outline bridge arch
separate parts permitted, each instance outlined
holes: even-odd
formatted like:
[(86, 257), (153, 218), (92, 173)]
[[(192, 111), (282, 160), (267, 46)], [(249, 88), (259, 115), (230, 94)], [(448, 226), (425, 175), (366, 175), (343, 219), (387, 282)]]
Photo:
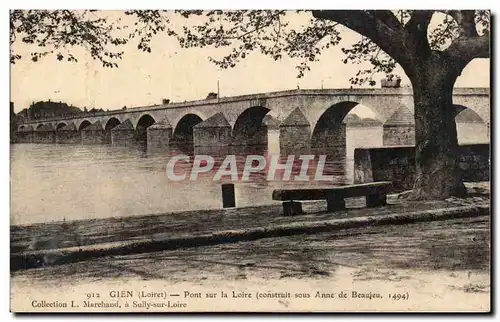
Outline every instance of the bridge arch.
[(486, 124), (485, 120), (475, 111), (472, 109), (466, 106), (457, 104), (453, 105), (456, 110), (456, 116), (455, 118), (456, 122), (467, 123), (481, 123)]
[(44, 125), (45, 124), (39, 124), (36, 126), (36, 130), (40, 130)]
[(246, 109), (239, 115), (235, 123), (232, 131), (233, 145), (267, 145), (268, 140), (267, 135), (267, 126), (263, 123), (264, 117), (271, 111), (268, 108), (260, 106), (255, 106)]
[(455, 109), (456, 107), (457, 113), (455, 118), (457, 133), (458, 144), (463, 144), (483, 142), (489, 142), (489, 130), (488, 126), (486, 122), (477, 112), (472, 109), (462, 105), (454, 104)]
[(111, 143), (112, 141), (111, 137), (112, 135), (111, 130), (122, 123), (120, 121), (117, 117), (111, 117), (106, 121), (104, 129), (105, 133), (105, 139), (106, 143)]
[(147, 114), (143, 114), (139, 119), (136, 126), (137, 138), (139, 141), (143, 141), (146, 142), (147, 138), (147, 128), (157, 122), (155, 120), (151, 115)]
[(18, 131), (23, 132), (32, 132), (34, 129), (32, 125), (20, 125), (18, 129)]
[(144, 114), (139, 118), (136, 126), (136, 130), (139, 131), (145, 131), (147, 128), (157, 122), (155, 120), (150, 114)]
[(78, 132), (82, 131), (84, 129), (92, 124), (91, 122), (87, 120), (83, 120), (78, 127)]
[[(352, 169), (353, 165), (348, 157), (352, 157), (355, 148), (360, 146), (359, 140), (352, 140), (353, 137), (362, 135), (374, 145), (382, 145), (383, 141), (383, 135), (382, 122), (379, 121), (380, 115), (376, 109), (357, 100), (351, 100), (347, 101), (342, 101), (329, 105), (327, 109), (322, 112), (316, 122), (311, 124), (311, 134), (310, 138), (312, 154), (319, 155), (326, 155), (327, 159), (327, 163), (325, 169), (325, 173), (340, 177), (349, 176), (349, 169)], [(348, 140), (348, 135), (351, 140)]]
[(57, 124), (56, 129), (57, 130), (58, 130), (68, 125), (64, 122), (61, 122)]
[(105, 126), (105, 131), (108, 132), (112, 129), (122, 123), (120, 121), (119, 119), (115, 117), (112, 117), (106, 121)]
[[(470, 109), (480, 116), (484, 123), (489, 125), (491, 121), (490, 109), (491, 111), (491, 102), (489, 92), (489, 90), (483, 91), (486, 89), (462, 89), (461, 91), (462, 93), (453, 96), (453, 103), (455, 106), (459, 106)], [(454, 89), (458, 91), (458, 88)]]
[(193, 130), (194, 126), (204, 121), (204, 119), (197, 113), (189, 113), (182, 116), (175, 124), (174, 130), (172, 138), (172, 143), (183, 143), (192, 144), (194, 141), (193, 134)]
[(344, 147), (345, 151), (346, 139), (346, 125), (343, 123), (344, 119), (351, 110), (359, 104), (358, 102), (348, 101), (344, 101), (335, 104), (326, 109), (321, 115), (316, 123), (312, 132), (311, 141), (311, 145), (313, 148), (326, 147)]

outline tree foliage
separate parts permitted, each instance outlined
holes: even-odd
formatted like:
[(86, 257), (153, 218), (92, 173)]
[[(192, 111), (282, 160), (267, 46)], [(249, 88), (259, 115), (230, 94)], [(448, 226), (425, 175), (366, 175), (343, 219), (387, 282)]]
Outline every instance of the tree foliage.
[(78, 59), (71, 52), (67, 53), (65, 49), (70, 49), (76, 47), (83, 47), (93, 58), (102, 62), (104, 67), (118, 67), (116, 60), (122, 58), (123, 52), (118, 50), (119, 46), (128, 43), (128, 38), (115, 36), (116, 31), (119, 31), (122, 27), (109, 21), (95, 10), (74, 11), (68, 10), (13, 10), (10, 14), (10, 43), (11, 47), (10, 60), (13, 65), (18, 60), (24, 58), (13, 50), (13, 44), (19, 41), (37, 48), (31, 52), (29, 58), (36, 63), (42, 57), (52, 54), (60, 61), (78, 62)]
[[(104, 67), (116, 67), (123, 54), (119, 47), (135, 39), (139, 51), (152, 52), (151, 41), (156, 34), (165, 32), (170, 36), (175, 37), (183, 48), (227, 48), (226, 53), (219, 57), (208, 57), (211, 61), (221, 68), (230, 68), (257, 51), (278, 61), (286, 56), (297, 60), (297, 77), (302, 77), (328, 48), (341, 44), (342, 34), (346, 27), (360, 33), (359, 40), (355, 43), (342, 47), (342, 63), (369, 64), (369, 68), (363, 67), (350, 79), (353, 84), (364, 84), (375, 85), (374, 75), (380, 73), (391, 75), (398, 63), (406, 70), (404, 64), (411, 64), (408, 53), (401, 52), (400, 48), (405, 48), (409, 51), (419, 51), (458, 57), (467, 62), (476, 57), (489, 57), (489, 36), (490, 14), (487, 10), (399, 11), (378, 10), (370, 11), (318, 11), (308, 12), (301, 10), (290, 11), (282, 10), (190, 10), (163, 11), (159, 10), (131, 10), (123, 12), (124, 19), (108, 19), (104, 13), (91, 10), (80, 11), (58, 10), (13, 10), (10, 16), (10, 39), (11, 45), (18, 41), (33, 45), (38, 49), (31, 53), (31, 59), (36, 62), (40, 57), (55, 53), (58, 60), (78, 61), (72, 53), (64, 54), (62, 50), (78, 46), (85, 48), (93, 58), (102, 62)], [(19, 54), (11, 50), (11, 63), (22, 58)], [(487, 47), (480, 42), (487, 37)], [(185, 21), (184, 25), (178, 23), (179, 19)]]

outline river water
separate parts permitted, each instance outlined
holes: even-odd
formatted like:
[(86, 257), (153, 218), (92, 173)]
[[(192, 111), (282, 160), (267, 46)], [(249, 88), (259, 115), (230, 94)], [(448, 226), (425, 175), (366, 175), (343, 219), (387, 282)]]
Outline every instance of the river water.
[[(173, 149), (169, 153), (147, 151), (137, 148), (100, 145), (12, 144), (10, 149), (11, 155), (11, 225), (16, 225), (63, 220), (73, 220), (140, 215), (191, 210), (214, 209), (221, 208), (221, 183), (230, 181), (228, 176), (219, 181), (213, 180), (215, 170), (199, 176), (197, 180), (171, 181), (166, 174), (167, 163), (173, 155), (189, 153)], [(329, 182), (313, 181), (301, 182), (284, 180), (278, 175), (271, 180), (267, 179), (265, 170), (251, 176), (247, 182), (234, 181), (237, 207), (252, 206), (272, 203), (272, 190), (284, 187), (317, 187), (352, 181), (353, 153), (355, 147), (365, 147), (382, 146), (382, 127), (351, 128), (347, 127), (347, 157), (343, 160), (327, 158), (323, 175), (334, 175), (334, 180)], [(280, 153), (279, 149), (278, 132), (269, 131), (268, 146), (258, 151), (238, 151), (237, 164), (240, 176), (245, 160), (245, 154), (257, 154), (267, 156)], [(479, 133), (474, 127), (459, 128), (459, 142), (466, 143), (484, 141), (484, 135)], [(179, 163), (174, 172), (192, 169), (190, 165)], [(215, 164), (220, 164), (225, 156), (214, 153)], [(313, 177), (316, 169), (313, 161), (308, 173)], [(299, 168), (295, 166), (293, 174), (298, 174)]]

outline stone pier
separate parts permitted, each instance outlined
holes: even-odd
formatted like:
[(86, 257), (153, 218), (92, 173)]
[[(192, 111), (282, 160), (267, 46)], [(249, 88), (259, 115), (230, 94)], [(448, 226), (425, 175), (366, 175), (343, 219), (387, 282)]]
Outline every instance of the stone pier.
[(265, 116), (262, 122), (262, 124), (266, 126), (267, 128), (267, 130), (279, 130), (279, 122), (272, 116), (268, 114), (268, 115)]
[(61, 144), (77, 144), (82, 142), (81, 133), (79, 133), (77, 129), (75, 124), (72, 122), (71, 123), (57, 130), (56, 131), (56, 143)]
[(149, 149), (149, 147), (156, 148), (168, 148), (171, 139), (173, 134), (173, 130), (171, 125), (167, 119), (164, 119), (152, 125), (147, 128), (147, 145)]
[(82, 130), (81, 133), (82, 144), (106, 144), (106, 135), (103, 127), (100, 121), (96, 121), (96, 122)]
[(383, 145), (386, 146), (415, 145), (415, 125), (413, 113), (409, 109), (405, 107), (400, 107), (383, 125)]
[(116, 145), (133, 145), (137, 144), (137, 136), (132, 123), (129, 118), (111, 130), (111, 144)]
[(33, 137), (34, 133), (33, 128), (31, 125), (27, 125), (19, 130), (18, 132), (17, 139), (16, 139), (18, 143), (32, 143), (33, 141)]
[(49, 124), (44, 125), (33, 132), (33, 142), (36, 143), (55, 143), (55, 131), (53, 125), (49, 123)]
[(193, 131), (194, 147), (212, 147), (229, 146), (231, 143), (231, 126), (227, 120), (222, 113), (218, 113), (193, 127)]
[(300, 108), (296, 108), (284, 119), (279, 126), (280, 136), (280, 151), (296, 151), (298, 152), (310, 150), (311, 146), (311, 126), (304, 114)]

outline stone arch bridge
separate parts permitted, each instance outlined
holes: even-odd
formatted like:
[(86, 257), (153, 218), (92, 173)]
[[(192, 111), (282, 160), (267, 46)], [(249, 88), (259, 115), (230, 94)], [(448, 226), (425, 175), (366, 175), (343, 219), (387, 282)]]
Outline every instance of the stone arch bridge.
[[(191, 143), (195, 146), (204, 147), (211, 147), (267, 144), (267, 128), (275, 128), (280, 130), (280, 146), (296, 148), (321, 147), (333, 147), (345, 150), (346, 127), (342, 120), (358, 103), (370, 108), (382, 124), (386, 123), (394, 114), (402, 109), (407, 109), (412, 112), (414, 107), (411, 88), (383, 88), (379, 89), (343, 89), (295, 90), (201, 100), (124, 109), (100, 113), (29, 121), (18, 125), (19, 142), (36, 142), (102, 144), (123, 144), (143, 142), (153, 146), (165, 146), (176, 143)], [(453, 101), (457, 108), (457, 114), (465, 109), (472, 110), (489, 129), (490, 119), (490, 105), (489, 88), (455, 88)]]

